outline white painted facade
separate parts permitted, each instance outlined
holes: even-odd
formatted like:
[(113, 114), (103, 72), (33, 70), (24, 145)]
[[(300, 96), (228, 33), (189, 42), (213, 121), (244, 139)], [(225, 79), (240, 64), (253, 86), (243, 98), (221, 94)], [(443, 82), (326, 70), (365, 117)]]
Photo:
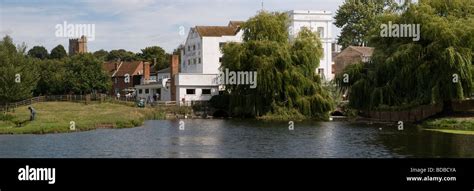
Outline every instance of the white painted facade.
[(221, 64), (220, 61), (222, 56), (221, 47), (224, 43), (233, 42), (242, 42), (243, 31), (238, 32), (232, 36), (200, 36), (196, 29), (192, 27), (188, 34), (188, 37), (181, 53), (180, 73), (176, 76), (175, 86), (176, 84), (176, 100), (180, 102), (184, 99), (186, 102), (191, 101), (195, 101), (210, 100), (212, 96), (219, 94), (219, 86), (218, 82), (219, 68)]
[[(185, 101), (208, 100), (214, 95), (218, 95), (220, 89), (222, 89), (217, 82), (220, 64), (220, 59), (222, 56), (221, 47), (223, 43), (232, 42), (243, 42), (243, 32), (241, 29), (236, 35), (230, 36), (200, 36), (196, 28), (191, 28), (181, 54), (180, 73), (176, 75), (177, 80), (175, 82), (176, 88), (176, 101), (182, 102), (183, 97)], [(323, 56), (320, 62), (320, 67), (316, 69), (316, 73), (321, 75), (328, 81), (333, 79), (332, 68), (333, 63), (332, 58), (332, 48), (331, 44), (335, 40), (332, 36), (332, 24), (333, 20), (332, 13), (327, 11), (292, 10), (287, 12), (290, 18), (290, 22), (288, 27), (290, 35), (290, 40), (294, 39), (299, 32), (303, 27), (307, 27), (314, 32), (319, 33), (323, 49)], [(206, 94), (202, 93), (204, 88)], [(209, 89), (212, 91), (207, 95)]]
[(335, 40), (332, 36), (332, 27), (333, 17), (331, 12), (327, 11), (296, 10), (292, 10), (287, 12), (290, 18), (290, 23), (289, 27), (290, 39), (296, 38), (295, 37), (303, 27), (307, 27), (309, 29), (314, 32), (319, 33), (322, 46), (324, 50), (322, 59), (320, 61), (320, 65), (315, 72), (319, 74), (322, 72), (326, 80), (331, 80), (335, 77), (332, 72), (332, 44)]

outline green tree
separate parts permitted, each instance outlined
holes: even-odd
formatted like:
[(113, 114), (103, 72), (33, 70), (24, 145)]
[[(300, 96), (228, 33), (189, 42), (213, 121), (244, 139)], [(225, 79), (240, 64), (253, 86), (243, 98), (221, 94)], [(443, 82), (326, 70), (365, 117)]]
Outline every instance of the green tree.
[(35, 46), (27, 52), (30, 57), (42, 59), (47, 59), (49, 55), (48, 56), (48, 52), (45, 47), (41, 46)]
[(137, 59), (135, 53), (128, 51), (127, 51), (123, 49), (118, 49), (120, 50), (111, 50), (107, 56), (107, 61), (115, 61), (119, 59), (123, 61), (132, 61)]
[(38, 63), (39, 71), (38, 69), (39, 80), (35, 89), (34, 92), (35, 95), (60, 95), (70, 93), (65, 90), (65, 83), (67, 78), (66, 74), (66, 70), (65, 66), (64, 61), (54, 60), (45, 60)]
[(102, 68), (102, 62), (89, 53), (85, 54), (81, 54), (74, 56), (70, 59), (66, 61), (65, 66), (66, 73), (65, 80), (65, 91), (77, 94), (85, 94), (95, 92), (105, 92), (110, 89), (111, 85), (111, 80), (106, 72)]
[(35, 64), (33, 60), (25, 56), (24, 52), (26, 48), (24, 45), (16, 47), (13, 43), (13, 40), (9, 36), (5, 36), (1, 42), (0, 40), (0, 104), (16, 101), (22, 100), (28, 98), (32, 96), (32, 91), (35, 87), (38, 79), (36, 72)]
[(232, 115), (237, 116), (256, 116), (273, 115), (285, 118), (290, 118), (303, 116), (313, 118), (326, 118), (333, 105), (328, 93), (321, 85), (321, 79), (315, 72), (322, 54), (322, 45), (316, 34), (305, 28), (300, 32), (294, 41), (289, 41), (287, 28), (288, 22), (287, 14), (281, 13), (273, 13), (261, 12), (243, 24), (244, 38), (244, 43), (229, 43), (224, 46), (221, 70), (229, 69), (229, 71), (257, 71), (257, 87), (253, 89), (244, 85), (232, 85), (226, 84), (226, 89), (229, 93), (229, 102)]
[(92, 54), (98, 59), (104, 61), (106, 61), (108, 57), (109, 53), (108, 51), (102, 49), (97, 51), (96, 51)]
[(345, 0), (344, 4), (340, 6), (336, 13), (335, 19), (335, 23), (334, 23), (337, 27), (342, 28), (341, 33), (338, 39), (338, 44), (345, 48), (351, 45), (357, 46), (368, 45), (371, 31), (375, 29), (379, 24), (377, 21), (377, 16), (382, 14), (385, 12), (393, 12), (397, 10), (398, 6), (393, 0)]
[(138, 57), (144, 61), (151, 62), (149, 63), (154, 63), (155, 58), (156, 59), (155, 70), (160, 70), (169, 67), (169, 63), (170, 55), (165, 52), (165, 50), (158, 46), (154, 46), (150, 47), (146, 47), (145, 49), (141, 49), (141, 53), (138, 53), (137, 56)]
[(450, 1), (436, 0), (421, 0), (416, 4), (411, 4), (403, 11), (393, 14), (386, 14), (381, 17), (379, 22), (384, 23), (392, 22), (397, 25), (407, 23), (420, 24), (421, 30), (419, 41), (415, 41), (411, 38), (384, 38), (375, 33), (371, 41), (375, 48), (372, 62), (364, 64), (356, 64), (345, 69), (344, 73), (350, 76), (349, 83), (344, 83), (341, 76), (337, 77), (338, 84), (349, 90), (350, 106), (359, 109), (376, 109), (386, 107), (404, 107), (423, 104), (436, 103), (444, 103), (444, 111), (450, 111), (451, 100), (460, 100), (471, 96), (473, 85), (472, 81), (474, 46), (474, 2), (470, 0), (454, 0)]
[(59, 45), (57, 46), (51, 50), (50, 57), (48, 58), (55, 59), (61, 59), (67, 56), (67, 54), (65, 48), (61, 45)]

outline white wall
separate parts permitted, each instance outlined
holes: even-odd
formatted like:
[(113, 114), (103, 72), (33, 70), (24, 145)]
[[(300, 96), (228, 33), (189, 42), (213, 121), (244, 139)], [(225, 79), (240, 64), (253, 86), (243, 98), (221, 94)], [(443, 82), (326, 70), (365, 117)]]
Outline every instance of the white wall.
[[(332, 13), (328, 11), (314, 11), (296, 10), (287, 12), (290, 18), (290, 24), (289, 28), (290, 38), (291, 39), (295, 38), (297, 34), (298, 34), (302, 27), (306, 27), (313, 31), (313, 32), (317, 32), (319, 26), (324, 28), (323, 36), (320, 37), (322, 44), (324, 56), (320, 61), (320, 68), (324, 69), (324, 74), (327, 80), (331, 80), (334, 76), (332, 73), (332, 54), (331, 43), (335, 40), (332, 36), (332, 23), (333, 19), (332, 17)], [(315, 72), (319, 71), (317, 68)]]
[(210, 37), (203, 37), (202, 40), (203, 49), (202, 53), (203, 57), (203, 69), (202, 73), (207, 74), (218, 74), (220, 65), (219, 58), (221, 58), (223, 54), (222, 53), (220, 47), (220, 43), (235, 42), (242, 42), (243, 31), (239, 31), (235, 36)]
[[(193, 28), (189, 31), (188, 36), (184, 47), (186, 51), (181, 51), (181, 72), (186, 73), (202, 73), (203, 70), (202, 65), (202, 42), (201, 38), (194, 28)], [(199, 58), (201, 58), (201, 63), (199, 63)]]

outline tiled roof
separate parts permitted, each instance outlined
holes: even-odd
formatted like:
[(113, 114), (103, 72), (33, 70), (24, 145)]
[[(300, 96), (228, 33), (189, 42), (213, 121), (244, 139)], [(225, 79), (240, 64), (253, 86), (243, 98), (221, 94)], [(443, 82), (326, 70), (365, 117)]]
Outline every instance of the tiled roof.
[(195, 29), (199, 34), (201, 37), (208, 36), (213, 37), (228, 36), (232, 36), (238, 33), (240, 29), (240, 25), (244, 22), (240, 21), (230, 21), (228, 25), (229, 26), (196, 26)]
[(103, 66), (104, 70), (105, 70), (112, 76), (125, 76), (123, 75), (128, 74), (131, 76), (138, 75), (142, 75), (143, 67), (142, 61), (136, 61), (120, 62), (118, 66), (118, 70), (116, 72), (115, 67), (116, 61), (111, 61), (113, 62), (105, 62)]
[(362, 56), (372, 56), (374, 49), (373, 47), (369, 47), (353, 46), (349, 46), (349, 48), (351, 48), (362, 54), (364, 55)]

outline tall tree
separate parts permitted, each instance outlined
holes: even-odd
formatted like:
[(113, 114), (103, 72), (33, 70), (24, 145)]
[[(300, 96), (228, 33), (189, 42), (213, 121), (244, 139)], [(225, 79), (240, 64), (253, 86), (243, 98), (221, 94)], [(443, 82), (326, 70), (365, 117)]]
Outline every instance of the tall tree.
[(149, 63), (154, 63), (154, 62), (156, 58), (155, 70), (160, 70), (169, 67), (169, 61), (170, 55), (165, 52), (165, 50), (158, 46), (154, 46), (150, 47), (146, 47), (145, 49), (141, 49), (141, 53), (138, 53), (137, 56), (138, 57), (144, 61), (151, 62)]
[(49, 55), (48, 56), (48, 52), (45, 47), (41, 46), (34, 46), (33, 48), (28, 51), (28, 55), (35, 58), (43, 59), (47, 59)]
[(132, 61), (137, 59), (135, 53), (128, 51), (127, 51), (123, 49), (119, 49), (117, 50), (111, 50), (107, 56), (107, 61), (115, 61), (119, 59), (123, 61)]
[(229, 43), (224, 46), (221, 70), (238, 71), (257, 71), (257, 85), (255, 89), (245, 85), (226, 84), (226, 89), (230, 94), (230, 106), (232, 115), (241, 116), (262, 116), (267, 114), (288, 117), (303, 116), (317, 118), (326, 118), (333, 105), (328, 94), (322, 87), (320, 77), (315, 74), (315, 70), (319, 65), (319, 61), (322, 55), (322, 45), (316, 34), (305, 28), (299, 34), (293, 42), (289, 41), (287, 28), (288, 20), (287, 15), (282, 13), (274, 13), (260, 12), (259, 14), (251, 18), (243, 25), (244, 43)]
[(1, 42), (0, 40), (0, 104), (8, 103), (9, 102), (22, 100), (28, 98), (32, 95), (32, 91), (35, 87), (38, 79), (36, 72), (36, 65), (33, 60), (28, 58), (24, 55), (24, 51), (27, 46), (22, 45), (17, 48), (13, 43), (13, 40), (9, 36), (5, 36)]
[(371, 31), (375, 29), (379, 24), (377, 21), (377, 16), (385, 12), (393, 12), (397, 10), (398, 6), (393, 0), (345, 0), (344, 4), (340, 6), (336, 13), (335, 19), (335, 23), (334, 23), (337, 27), (342, 28), (341, 33), (338, 39), (338, 43), (342, 46), (343, 49), (351, 45), (360, 46), (364, 45), (368, 46)]
[(102, 62), (89, 53), (85, 54), (81, 54), (74, 56), (65, 63), (66, 73), (66, 80), (65, 85), (66, 91), (78, 94), (83, 94), (95, 92), (105, 92), (110, 89), (111, 81), (108, 75), (102, 68)]
[(421, 0), (416, 4), (412, 4), (403, 11), (396, 14), (388, 14), (381, 17), (379, 22), (385, 23), (392, 22), (396, 24), (417, 24), (421, 26), (420, 38), (417, 42), (410, 38), (390, 38), (382, 37), (376, 33), (371, 41), (376, 48), (371, 63), (355, 65), (347, 68), (343, 73), (350, 75), (349, 83), (344, 83), (339, 75), (337, 78), (340, 85), (349, 89), (350, 104), (355, 108), (368, 109), (375, 109), (388, 106), (400, 107), (433, 103), (444, 103), (448, 112), (451, 100), (460, 100), (471, 96), (473, 85), (473, 77), (474, 33), (474, 2), (470, 0), (453, 0), (449, 1), (439, 0)]
[(98, 59), (104, 61), (106, 61), (108, 57), (109, 53), (108, 51), (102, 49), (97, 51), (96, 51), (92, 54)]
[(52, 59), (61, 59), (67, 56), (67, 54), (65, 48), (61, 45), (59, 45), (57, 46), (51, 50), (50, 57)]

